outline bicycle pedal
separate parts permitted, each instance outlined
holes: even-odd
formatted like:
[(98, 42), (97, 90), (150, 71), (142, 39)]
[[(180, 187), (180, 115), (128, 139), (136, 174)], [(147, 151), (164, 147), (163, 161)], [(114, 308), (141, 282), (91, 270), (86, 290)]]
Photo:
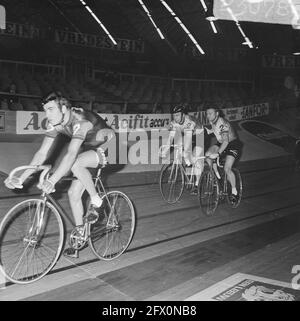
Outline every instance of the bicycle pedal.
[(97, 222), (99, 218), (99, 214), (94, 212), (92, 213), (90, 213), (85, 216), (84, 221), (86, 223), (93, 224)]
[(78, 250), (75, 249), (71, 247), (72, 248), (68, 248), (63, 251), (63, 255), (67, 257), (75, 258), (79, 258)]
[(86, 241), (81, 241), (83, 242), (70, 242), (70, 246), (75, 250), (79, 250), (83, 249), (86, 243)]

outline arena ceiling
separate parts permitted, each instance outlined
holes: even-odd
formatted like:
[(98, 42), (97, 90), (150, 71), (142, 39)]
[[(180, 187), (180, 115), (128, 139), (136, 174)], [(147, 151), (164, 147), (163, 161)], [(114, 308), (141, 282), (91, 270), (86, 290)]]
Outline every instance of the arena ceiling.
[[(79, 0), (0, 0), (7, 9), (7, 20), (33, 23), (38, 26), (51, 27), (61, 27), (85, 33), (104, 34), (101, 28), (83, 7)], [(117, 38), (140, 38), (157, 47), (161, 46), (162, 42), (137, 0), (84, 0), (101, 20), (113, 36)], [(234, 22), (219, 20), (215, 22), (219, 34), (213, 33), (209, 24), (205, 17), (205, 13), (201, 4), (200, 0), (166, 0), (178, 16), (191, 32), (203, 49), (210, 47), (221, 48), (231, 47), (238, 48), (246, 48), (242, 45), (243, 39)], [(295, 30), (289, 25), (270, 24), (253, 22), (240, 22), (246, 34), (256, 47), (266, 52), (291, 53), (298, 45), (300, 41), (299, 35), (300, 31)], [(165, 43), (176, 51), (186, 45), (192, 45), (191, 41), (169, 13), (162, 5), (159, 0), (143, 0), (158, 26), (166, 37)], [(206, 0), (208, 7), (212, 0)]]

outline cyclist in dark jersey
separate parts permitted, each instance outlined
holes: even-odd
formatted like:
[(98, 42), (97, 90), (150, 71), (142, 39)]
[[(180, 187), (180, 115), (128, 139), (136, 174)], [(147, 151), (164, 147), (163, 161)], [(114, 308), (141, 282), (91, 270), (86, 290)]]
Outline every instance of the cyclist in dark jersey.
[[(71, 170), (73, 174), (77, 179), (73, 181), (68, 192), (70, 204), (78, 231), (83, 231), (83, 216), (84, 212), (81, 198), (84, 191), (87, 190), (91, 199), (92, 209), (87, 219), (91, 222), (98, 218), (98, 211), (102, 204), (102, 200), (96, 191), (89, 168), (96, 168), (101, 164), (107, 164), (104, 150), (99, 146), (115, 137), (115, 133), (100, 116), (95, 113), (78, 108), (72, 108), (70, 102), (58, 92), (54, 92), (46, 96), (43, 102), (43, 106), (48, 120), (48, 124), (45, 136), (41, 146), (32, 159), (30, 165), (40, 165), (44, 163), (53, 144), (59, 133), (69, 136), (71, 140), (69, 144), (67, 152), (58, 166), (48, 180), (45, 181), (41, 187), (44, 192), (51, 193), (54, 189), (56, 183)], [(19, 183), (23, 183), (33, 172), (32, 170), (26, 170), (19, 178)], [(77, 257), (77, 253), (72, 247), (65, 250), (64, 254), (70, 256)], [(9, 188), (14, 188), (12, 184), (6, 183)], [(85, 151), (81, 152), (83, 146)]]
[[(236, 188), (236, 179), (232, 169), (234, 162), (240, 157), (241, 153), (242, 143), (238, 138), (236, 133), (230, 122), (223, 117), (220, 116), (220, 112), (217, 108), (209, 107), (206, 112), (207, 118), (211, 126), (211, 129), (206, 128), (208, 134), (213, 133), (217, 139), (217, 143), (209, 148), (206, 152), (206, 156), (208, 156), (213, 159), (218, 157), (225, 158), (224, 170), (230, 183), (232, 188), (231, 195), (229, 196), (232, 202), (236, 202), (238, 198), (238, 192)], [(215, 171), (218, 178), (220, 179), (217, 169), (216, 164), (213, 164), (211, 160), (207, 159), (208, 164), (213, 167)]]

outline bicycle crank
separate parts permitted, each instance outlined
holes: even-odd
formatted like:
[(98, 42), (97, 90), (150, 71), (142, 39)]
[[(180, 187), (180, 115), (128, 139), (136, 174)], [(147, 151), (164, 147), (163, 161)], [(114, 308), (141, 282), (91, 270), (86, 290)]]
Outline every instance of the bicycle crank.
[(76, 250), (79, 250), (83, 248), (86, 242), (84, 235), (80, 235), (82, 234), (75, 228), (76, 229), (73, 229), (70, 235), (70, 240), (69, 238), (70, 246)]

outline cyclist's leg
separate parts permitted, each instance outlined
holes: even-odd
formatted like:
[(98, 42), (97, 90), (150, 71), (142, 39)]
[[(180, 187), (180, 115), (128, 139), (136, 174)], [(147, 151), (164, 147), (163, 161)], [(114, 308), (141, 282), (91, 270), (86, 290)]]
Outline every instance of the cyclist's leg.
[(74, 181), (73, 181), (68, 191), (68, 194), (70, 205), (75, 222), (75, 226), (79, 226), (83, 224), (83, 215), (84, 211), (81, 197), (85, 189), (82, 183), (78, 179)]
[[(205, 156), (209, 156), (208, 157), (213, 154), (218, 153), (219, 147), (218, 145), (212, 145), (212, 147), (211, 145), (207, 151), (206, 150)], [(206, 160), (210, 167), (211, 167), (213, 162), (212, 160), (208, 158), (207, 160), (206, 158)]]
[(232, 170), (232, 167), (235, 161), (235, 157), (231, 155), (226, 155), (225, 165), (224, 166), (224, 170), (227, 176), (227, 178), (231, 185), (232, 193), (233, 195), (237, 195), (236, 184), (236, 179), (234, 174)]
[(190, 130), (186, 130), (184, 131), (183, 144), (183, 154), (186, 165), (189, 166), (192, 164), (191, 156), (192, 154), (192, 142), (193, 138), (192, 135), (192, 131)]
[(192, 153), (193, 157), (192, 158), (192, 162), (194, 166), (195, 182), (195, 186), (197, 187), (202, 173), (204, 168), (204, 159), (197, 159), (202, 156), (203, 156), (203, 146), (197, 146), (196, 135), (194, 135), (192, 141), (193, 152)]
[[(213, 167), (215, 173), (218, 179), (220, 179), (221, 178), (217, 168), (217, 164), (212, 160), (208, 158), (207, 160), (206, 158), (207, 163), (209, 164), (210, 168)], [(220, 145), (212, 145), (205, 154), (205, 156), (209, 156), (213, 154), (218, 153)]]
[(235, 161), (235, 160), (239, 158), (241, 153), (241, 142), (238, 140), (234, 140), (229, 143), (229, 144), (223, 153), (226, 157), (225, 161), (224, 170), (227, 175), (227, 179), (230, 183), (231, 185), (232, 195), (233, 195), (237, 196), (238, 192), (236, 188), (236, 178), (232, 170), (232, 167)]
[(97, 152), (93, 150), (89, 150), (80, 154), (77, 159), (73, 165), (71, 169), (74, 175), (82, 184), (89, 194), (91, 199), (91, 203), (97, 207), (100, 207), (102, 203), (102, 199), (100, 197), (97, 193), (91, 174), (88, 168), (97, 168), (99, 164), (100, 160)]
[(198, 157), (200, 157), (202, 153), (203, 148), (199, 146), (194, 146), (193, 150), (192, 165), (193, 163), (194, 173), (194, 177), (195, 181), (194, 182), (194, 186), (190, 193), (193, 195), (197, 195), (198, 193), (198, 186), (204, 167), (204, 159), (198, 159)]
[(200, 160), (198, 160), (195, 165), (195, 173), (196, 177), (195, 186), (197, 187), (204, 169), (204, 160), (202, 159)]
[[(83, 215), (84, 211), (82, 201), (82, 195), (85, 189), (82, 183), (78, 179), (73, 181), (68, 191), (69, 202), (75, 222), (76, 230), (77, 228), (78, 233), (83, 233)], [(71, 246), (67, 248), (66, 248), (63, 253), (65, 256), (74, 258), (78, 258), (78, 251), (76, 250)]]

